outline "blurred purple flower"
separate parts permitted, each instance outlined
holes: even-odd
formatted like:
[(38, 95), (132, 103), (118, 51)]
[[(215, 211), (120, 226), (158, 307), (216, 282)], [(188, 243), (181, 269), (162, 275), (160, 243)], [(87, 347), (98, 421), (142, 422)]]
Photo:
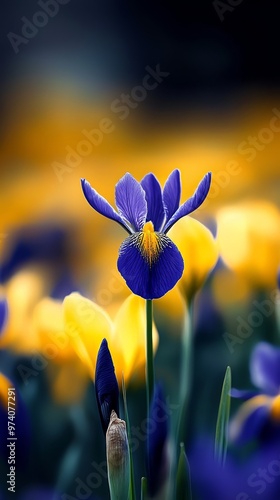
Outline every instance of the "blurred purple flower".
[(151, 405), (150, 416), (151, 428), (147, 438), (147, 472), (148, 490), (151, 497), (153, 497), (158, 494), (168, 478), (169, 468), (169, 462), (167, 450), (169, 427), (169, 417), (167, 405), (161, 385), (157, 384), (155, 387), (154, 393)]
[(6, 299), (4, 298), (0, 298), (0, 334), (3, 332), (7, 321), (8, 315), (8, 304)]
[(188, 451), (192, 481), (193, 498), (201, 500), (255, 500), (259, 498), (266, 500), (275, 500), (280, 498), (280, 484), (279, 480), (280, 472), (280, 460), (279, 443), (275, 443), (271, 442), (268, 446), (263, 446), (252, 454), (245, 457), (239, 457), (229, 451), (225, 466), (220, 466), (214, 457), (214, 445), (209, 438), (200, 438)]
[(280, 431), (280, 348), (275, 347), (265, 342), (260, 342), (255, 347), (252, 353), (250, 364), (250, 371), (252, 383), (260, 390), (251, 391), (232, 389), (231, 396), (237, 398), (246, 400), (233, 419), (230, 426), (230, 435), (231, 439), (241, 444), (255, 437), (268, 436), (269, 431)]
[(157, 178), (151, 173), (147, 174), (140, 183), (135, 180), (133, 176), (127, 173), (120, 179), (115, 188), (115, 198), (118, 212), (101, 196), (97, 193), (85, 179), (81, 181), (84, 195), (88, 202), (96, 211), (120, 224), (130, 235), (122, 244), (119, 251), (118, 269), (132, 292), (146, 299), (160, 298), (173, 288), (182, 275), (184, 267), (183, 259), (177, 247), (166, 235), (171, 228), (178, 220), (196, 210), (204, 201), (210, 188), (211, 180), (211, 173), (207, 173), (203, 178), (193, 196), (180, 206), (181, 184), (179, 170), (174, 170), (167, 180), (162, 190)]

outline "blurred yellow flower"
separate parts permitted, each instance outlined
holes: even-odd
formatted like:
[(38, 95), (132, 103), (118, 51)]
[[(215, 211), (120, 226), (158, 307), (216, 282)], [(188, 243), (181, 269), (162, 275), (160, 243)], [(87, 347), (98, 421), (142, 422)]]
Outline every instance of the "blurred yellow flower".
[(81, 362), (76, 353), (70, 338), (67, 335), (64, 329), (63, 309), (63, 305), (61, 301), (45, 297), (38, 303), (34, 309), (32, 317), (32, 323), (33, 329), (36, 333), (38, 341), (38, 350), (40, 355), (43, 356), (46, 367), (46, 375), (49, 381), (53, 398), (61, 404), (70, 404), (80, 401), (86, 389), (89, 379), (87, 371)]
[[(65, 331), (72, 341), (76, 351), (80, 358), (87, 367), (91, 378), (94, 378), (97, 353), (103, 338), (107, 339), (114, 364), (117, 377), (120, 383), (123, 372), (125, 381), (138, 381), (144, 379), (146, 354), (145, 351), (145, 301), (141, 298), (131, 294), (121, 305), (113, 322), (107, 313), (95, 303), (75, 292), (65, 297), (63, 305), (64, 309)], [(155, 351), (158, 343), (158, 334), (154, 326), (153, 335), (154, 349)]]
[(38, 347), (38, 339), (33, 327), (31, 319), (32, 313), (35, 306), (41, 298), (45, 295), (49, 285), (48, 275), (47, 272), (33, 266), (19, 271), (11, 278), (5, 286), (5, 293), (9, 306), (9, 314), (7, 324), (4, 332), (0, 339), (0, 348), (7, 348), (17, 352), (29, 353)]
[(49, 355), (53, 357), (54, 361), (60, 363), (64, 361), (72, 361), (77, 358), (76, 353), (70, 340), (64, 330), (63, 307), (61, 301), (52, 299), (48, 297), (44, 297), (34, 308), (32, 321), (38, 336), (40, 348), (40, 350), (47, 355), (49, 350)]
[(226, 265), (246, 279), (251, 286), (270, 288), (276, 286), (276, 280), (277, 272), (280, 262), (280, 213), (276, 206), (266, 201), (257, 200), (255, 201), (250, 201), (231, 206), (226, 207), (220, 210), (217, 215), (218, 233), (217, 239), (219, 244), (221, 255)]
[(184, 272), (179, 284), (180, 289), (185, 297), (190, 300), (203, 284), (207, 276), (216, 263), (218, 258), (218, 250), (217, 243), (209, 229), (195, 219), (188, 217), (179, 221), (170, 231), (170, 236), (178, 247), (184, 259)]
[(8, 391), (13, 385), (9, 379), (3, 374), (0, 371), (0, 404), (5, 411), (7, 411), (8, 405)]

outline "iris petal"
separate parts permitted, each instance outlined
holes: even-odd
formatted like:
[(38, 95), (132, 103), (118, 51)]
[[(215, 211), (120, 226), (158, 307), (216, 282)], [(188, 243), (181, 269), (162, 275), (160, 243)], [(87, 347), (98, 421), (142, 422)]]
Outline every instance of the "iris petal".
[(264, 391), (266, 393), (273, 395), (278, 393), (280, 385), (280, 349), (273, 346), (265, 342), (260, 342), (255, 347), (252, 354), (250, 368), (252, 383)]
[(209, 191), (211, 182), (211, 173), (207, 173), (202, 180), (196, 190), (193, 196), (186, 201), (183, 205), (181, 205), (164, 227), (164, 231), (166, 234), (176, 222), (183, 217), (189, 214), (198, 208), (202, 204), (206, 197)]
[(230, 427), (230, 436), (233, 441), (241, 445), (258, 436), (268, 421), (269, 415), (269, 402), (264, 396), (257, 396), (243, 404), (240, 410), (232, 421)]
[(126, 173), (119, 181), (116, 185), (115, 193), (116, 205), (122, 217), (128, 221), (132, 225), (134, 230), (137, 231), (141, 230), (146, 220), (147, 212), (147, 205), (145, 197), (145, 192), (139, 183), (134, 178), (130, 173)]
[(0, 335), (2, 331), (3, 331), (6, 324), (7, 319), (8, 315), (8, 306), (7, 302), (5, 298), (0, 298)]
[(105, 198), (98, 194), (96, 190), (92, 188), (89, 182), (82, 178), (81, 183), (83, 192), (86, 199), (91, 206), (99, 213), (104, 216), (117, 222), (123, 226), (128, 232), (131, 232), (128, 226), (118, 213), (114, 209)]
[(173, 288), (182, 275), (184, 267), (183, 259), (178, 249), (172, 241), (166, 236), (161, 233), (155, 233), (158, 240), (156, 250), (150, 261), (149, 256), (145, 255), (145, 248), (143, 251), (142, 242), (142, 233), (136, 233), (125, 240), (121, 245), (119, 257), (117, 265), (119, 271), (126, 281), (127, 285), (135, 294), (147, 299), (151, 299), (160, 298)]
[(165, 215), (162, 198), (162, 194), (161, 187), (158, 181), (152, 173), (148, 173), (141, 181), (141, 185), (145, 192), (148, 209), (147, 217), (147, 221), (152, 221), (156, 231), (160, 230), (163, 224)]
[(231, 397), (239, 399), (246, 400), (250, 399), (255, 396), (259, 394), (259, 392), (255, 390), (240, 390), (233, 388), (232, 388), (230, 392)]
[(106, 434), (110, 419), (111, 411), (114, 410), (119, 415), (119, 392), (117, 380), (115, 375), (115, 371), (111, 356), (106, 339), (103, 339), (98, 354), (96, 367), (95, 384), (97, 402), (102, 425), (104, 433)]
[(167, 180), (163, 189), (163, 201), (167, 219), (168, 221), (179, 208), (181, 193), (181, 186), (180, 173), (178, 169), (175, 169), (170, 175)]

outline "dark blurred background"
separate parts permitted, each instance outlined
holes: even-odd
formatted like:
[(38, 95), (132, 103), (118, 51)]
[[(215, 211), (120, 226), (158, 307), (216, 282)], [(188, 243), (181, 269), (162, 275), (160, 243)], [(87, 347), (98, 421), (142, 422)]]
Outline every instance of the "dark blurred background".
[[(279, 209), (279, 138), (276, 131), (270, 141), (263, 140), (252, 161), (239, 148), (240, 144), (269, 126), (275, 108), (280, 110), (279, 5), (277, 1), (251, 1), (133, 2), (76, 0), (52, 1), (23, 1), (2, 2), (0, 51), (1, 77), (0, 181), (1, 185), (0, 212), (1, 285), (10, 305), (10, 322), (1, 341), (1, 370), (17, 381), (30, 416), (31, 436), (31, 467), (19, 473), (19, 500), (56, 499), (53, 490), (75, 494), (75, 476), (85, 478), (91, 470), (90, 461), (96, 455), (96, 461), (104, 460), (104, 441), (101, 437), (92, 384), (75, 403), (63, 396), (71, 394), (71, 378), (61, 382), (54, 398), (50, 387), (55, 379), (54, 372), (48, 380), (44, 371), (26, 389), (16, 370), (19, 362), (28, 363), (31, 350), (39, 346), (31, 321), (34, 306), (46, 295), (59, 300), (75, 289), (94, 299), (109, 312), (114, 312), (127, 292), (124, 286), (107, 302), (98, 299), (115, 272), (117, 250), (124, 235), (88, 208), (81, 194), (80, 178), (85, 177), (104, 196), (113, 201), (115, 183), (128, 170), (138, 179), (152, 170), (162, 183), (174, 168), (181, 169), (184, 199), (190, 195), (204, 174), (212, 169), (214, 186), (207, 206), (194, 215), (213, 229), (217, 224), (219, 211), (229, 205), (254, 199), (264, 199)], [(232, 365), (235, 385), (246, 388), (250, 384), (248, 364), (252, 345), (259, 339), (274, 341), (277, 335), (274, 319), (269, 318), (244, 345), (231, 354), (222, 337), (225, 330), (235, 332), (237, 313), (247, 318), (255, 295), (261, 300), (276, 286), (276, 265), (265, 254), (265, 264), (269, 269), (269, 279), (252, 284), (250, 280), (241, 283), (221, 263), (196, 302), (193, 382), (186, 440), (205, 434), (213, 436), (223, 375), (227, 363)], [(176, 381), (180, 350), (179, 333), (159, 320), (158, 327), (161, 340), (156, 360), (157, 374), (164, 380), (168, 395)], [(161, 71), (169, 73), (143, 100), (128, 106), (128, 115), (124, 120), (111, 107), (113, 102), (142, 84), (148, 66), (155, 71), (158, 64)], [(87, 154), (77, 154), (77, 145), (85, 138), (81, 130), (96, 130), (104, 117), (110, 118), (115, 129)], [(219, 185), (219, 174), (232, 159), (237, 162), (242, 172)], [(143, 387), (130, 394), (132, 419), (139, 420), (137, 404), (145, 401)], [(69, 151), (76, 156), (76, 166), (66, 164)], [(107, 488), (103, 481), (98, 498), (106, 498)], [(275, 244), (275, 261), (280, 263), (279, 240)], [(172, 303), (169, 313), (173, 320), (178, 315)], [(233, 251), (238, 253), (238, 238), (232, 241)]]

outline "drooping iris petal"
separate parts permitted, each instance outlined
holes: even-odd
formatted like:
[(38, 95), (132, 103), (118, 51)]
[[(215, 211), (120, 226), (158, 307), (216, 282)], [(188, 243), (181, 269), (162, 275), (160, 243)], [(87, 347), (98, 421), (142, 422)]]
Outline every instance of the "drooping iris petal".
[(130, 229), (122, 219), (121, 217), (108, 202), (105, 198), (100, 195), (96, 190), (92, 188), (89, 182), (84, 179), (81, 179), (81, 183), (83, 192), (86, 199), (91, 206), (99, 213), (104, 216), (117, 222), (121, 225), (130, 233)]
[(167, 222), (179, 208), (181, 193), (181, 186), (180, 173), (178, 169), (175, 169), (170, 175), (167, 180), (163, 189), (163, 202), (166, 214)]
[(5, 298), (0, 298), (0, 335), (4, 328), (7, 320), (8, 314), (8, 306), (7, 302)]
[(136, 233), (128, 238), (122, 243), (117, 264), (119, 271), (125, 280), (132, 292), (146, 299), (151, 299), (160, 298), (173, 288), (182, 275), (184, 267), (184, 263), (181, 255), (178, 249), (172, 241), (166, 236), (160, 233), (154, 233), (156, 238), (154, 245), (150, 245), (147, 249), (143, 243), (143, 233)]
[(254, 385), (263, 390), (265, 393), (273, 395), (279, 393), (280, 381), (280, 349), (273, 346), (265, 342), (261, 342), (256, 345), (253, 351), (251, 358), (250, 369), (251, 375), (251, 379)]
[(270, 398), (262, 395), (253, 398), (242, 405), (242, 406), (230, 424), (230, 436), (231, 440), (239, 444), (243, 444), (254, 438), (259, 434), (266, 424), (268, 420), (270, 412)]
[(141, 185), (145, 192), (148, 210), (146, 219), (153, 222), (154, 227), (156, 231), (159, 231), (162, 227), (164, 221), (165, 215), (162, 198), (162, 194), (161, 187), (158, 181), (152, 173), (148, 173), (141, 181)]
[(161, 385), (156, 384), (150, 412), (150, 426), (151, 426), (147, 441), (147, 472), (148, 488), (150, 496), (152, 497), (159, 493), (164, 484), (167, 479), (169, 466), (168, 461), (167, 446), (169, 427), (169, 416), (168, 409)]
[(98, 354), (96, 366), (95, 383), (96, 397), (103, 430), (105, 435), (109, 424), (112, 410), (119, 414), (119, 391), (113, 363), (106, 339), (103, 339)]
[(145, 192), (139, 183), (134, 178), (130, 173), (126, 173), (119, 181), (116, 185), (115, 192), (115, 197), (116, 205), (122, 217), (128, 221), (133, 226), (133, 230), (137, 231), (141, 230), (146, 220), (147, 210), (147, 203), (145, 197)]
[(211, 173), (207, 173), (202, 180), (196, 190), (192, 197), (187, 200), (183, 205), (181, 205), (164, 227), (163, 232), (167, 233), (176, 222), (183, 217), (189, 214), (198, 208), (202, 204), (206, 197), (209, 191), (211, 183)]

